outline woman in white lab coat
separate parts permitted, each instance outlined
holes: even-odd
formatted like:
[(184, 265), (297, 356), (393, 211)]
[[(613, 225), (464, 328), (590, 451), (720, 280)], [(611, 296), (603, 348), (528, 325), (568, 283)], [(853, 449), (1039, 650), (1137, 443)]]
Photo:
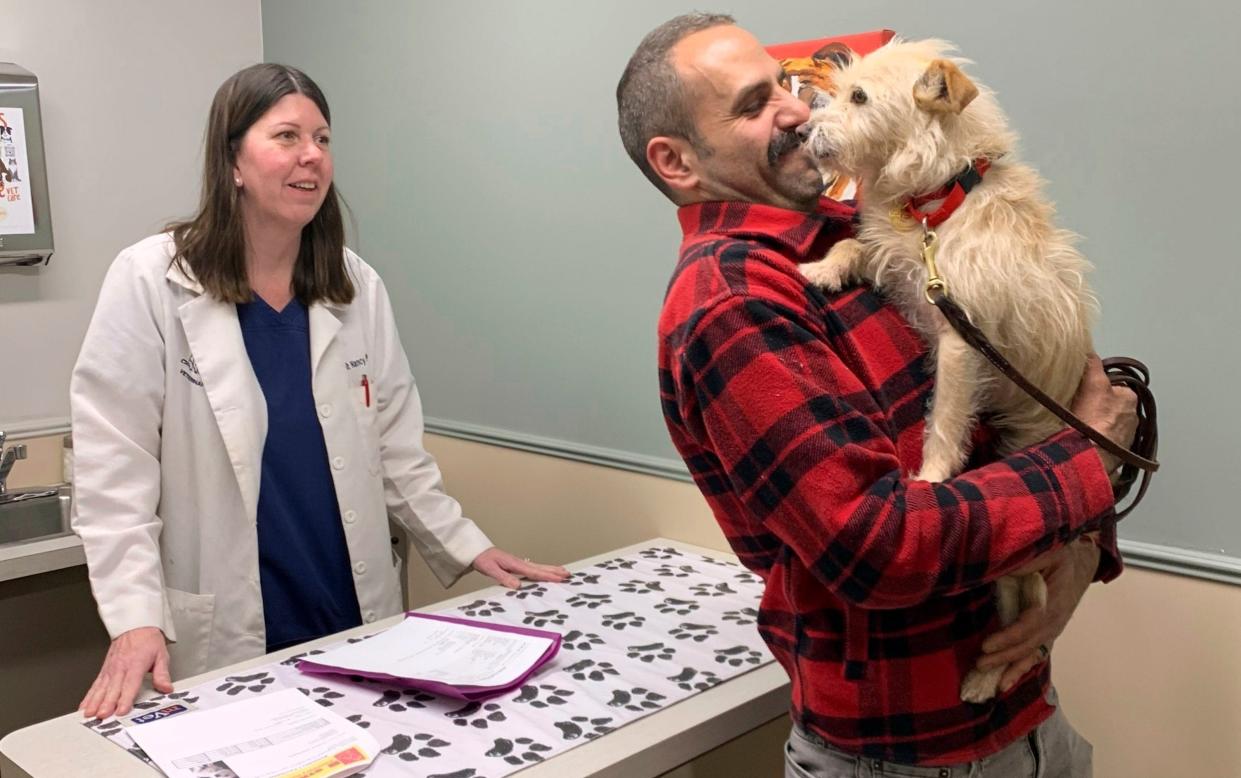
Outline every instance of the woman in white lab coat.
[(107, 275), (70, 384), (76, 455), (73, 527), (83, 540), (93, 591), (113, 644), (80, 708), (87, 717), (127, 713), (145, 674), (152, 671), (156, 690), (171, 691), (171, 676), (184, 677), (398, 613), (402, 606), (387, 517), (401, 523), (438, 579), (447, 586), (471, 568), (513, 587), (518, 576), (554, 582), (568, 577), (564, 568), (535, 564), (498, 550), (443, 490), (438, 466), (424, 448), (420, 402), (382, 280), (343, 244), (344, 231), (333, 179), (329, 109), (319, 88), (297, 69), (267, 63), (242, 70), (220, 86), (210, 111), (202, 199), (197, 216), (122, 251)]

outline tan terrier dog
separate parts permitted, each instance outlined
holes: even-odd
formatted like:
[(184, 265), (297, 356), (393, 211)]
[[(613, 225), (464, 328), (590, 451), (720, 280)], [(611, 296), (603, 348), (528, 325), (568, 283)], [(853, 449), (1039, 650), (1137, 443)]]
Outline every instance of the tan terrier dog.
[[(928, 228), (938, 237), (938, 266), (950, 295), (1016, 368), (1058, 402), (1068, 405), (1076, 390), (1089, 353), (1097, 303), (1084, 278), (1091, 267), (1074, 246), (1076, 236), (1054, 225), (1054, 207), (1044, 196), (1039, 174), (1014, 156), (1015, 137), (992, 94), (966, 77), (947, 42), (930, 40), (917, 42), (893, 41), (834, 74), (837, 98), (815, 113), (800, 131), (805, 145), (824, 164), (859, 180), (861, 202), (858, 239), (839, 242), (824, 260), (801, 266), (806, 278), (825, 289), (838, 290), (850, 280), (868, 280), (892, 300), (932, 347), (937, 374), (934, 395), (927, 421), (921, 470), (913, 478), (939, 483), (959, 472), (967, 459), (971, 429), (982, 412), (1000, 435), (1000, 452), (1007, 454), (1043, 440), (1062, 428), (1062, 422), (1006, 379), (962, 339), (924, 295), (928, 276), (921, 252)], [(1046, 584), (1039, 573), (997, 581), (998, 616), (1005, 626), (1016, 620), (1022, 608), (1046, 602)], [(993, 697), (1004, 667), (984, 672), (974, 669), (963, 682), (962, 700), (981, 702)]]

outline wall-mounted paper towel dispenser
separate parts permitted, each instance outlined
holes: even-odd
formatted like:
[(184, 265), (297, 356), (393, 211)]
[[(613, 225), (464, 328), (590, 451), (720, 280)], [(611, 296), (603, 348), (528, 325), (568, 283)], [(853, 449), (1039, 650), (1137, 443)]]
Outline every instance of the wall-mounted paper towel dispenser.
[(42, 265), (48, 261), (53, 251), (53, 237), (37, 77), (16, 64), (0, 62), (0, 265)]

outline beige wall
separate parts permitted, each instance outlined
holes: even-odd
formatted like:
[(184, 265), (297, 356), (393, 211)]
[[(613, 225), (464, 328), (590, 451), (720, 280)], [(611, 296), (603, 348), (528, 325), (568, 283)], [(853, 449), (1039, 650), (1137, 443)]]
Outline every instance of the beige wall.
[[(1160, 778), (1185, 775), (1241, 775), (1241, 629), (1241, 588), (1131, 568), (1116, 583), (1093, 587), (1055, 651), (1055, 677), (1067, 714), (1095, 746), (1096, 778)], [(561, 564), (658, 535), (722, 550), (727, 547), (696, 489), (690, 484), (431, 435), (427, 445), (438, 458), (451, 491), (498, 545), (524, 556)], [(82, 568), (0, 585), (0, 624), (22, 624), (32, 642), (16, 643), (7, 627), (0, 636), (0, 732), (71, 709), (107, 643), (92, 611)], [(780, 719), (671, 773), (669, 778), (753, 778), (781, 775), (781, 744), (788, 726)], [(411, 604), (422, 605), (487, 585), (480, 576), (470, 575), (446, 592), (416, 558), (410, 566)], [(30, 462), (33, 471), (52, 472), (59, 453), (58, 438), (30, 448), (41, 453)]]

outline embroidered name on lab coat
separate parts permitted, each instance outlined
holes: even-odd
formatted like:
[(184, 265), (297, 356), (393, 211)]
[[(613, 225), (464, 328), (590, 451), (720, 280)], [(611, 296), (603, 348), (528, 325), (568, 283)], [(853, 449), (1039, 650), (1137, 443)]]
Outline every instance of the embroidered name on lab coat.
[(194, 360), (191, 356), (191, 358), (183, 358), (179, 361), (182, 366), (179, 370), (180, 374), (190, 382), (201, 387), (203, 384)]

